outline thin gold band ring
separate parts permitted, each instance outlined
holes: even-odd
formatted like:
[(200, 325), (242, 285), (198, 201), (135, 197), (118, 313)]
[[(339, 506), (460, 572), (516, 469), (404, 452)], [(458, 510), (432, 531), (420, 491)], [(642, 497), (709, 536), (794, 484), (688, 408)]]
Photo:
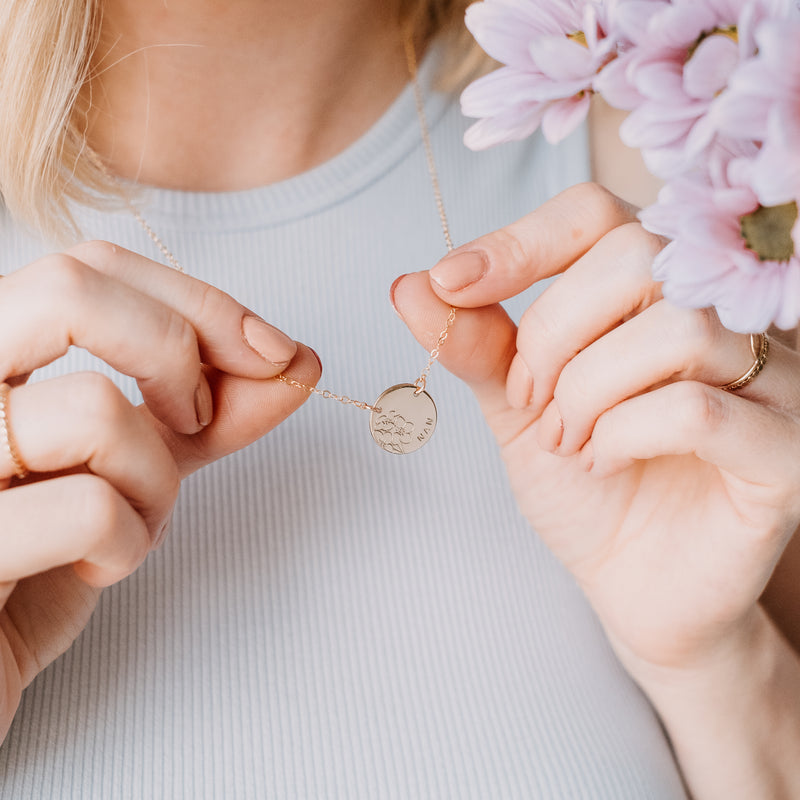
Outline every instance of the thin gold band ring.
[(737, 379), (718, 388), (727, 391), (735, 391), (742, 388), (752, 382), (755, 378), (762, 370), (766, 364), (769, 352), (769, 336), (765, 333), (750, 334), (750, 341), (751, 351), (754, 358), (754, 362), (745, 374)]
[(10, 427), (8, 411), (8, 398), (11, 387), (6, 383), (0, 383), (0, 446), (6, 451), (9, 456), (15, 471), (16, 477), (23, 480), (29, 473), (19, 454), (15, 438)]

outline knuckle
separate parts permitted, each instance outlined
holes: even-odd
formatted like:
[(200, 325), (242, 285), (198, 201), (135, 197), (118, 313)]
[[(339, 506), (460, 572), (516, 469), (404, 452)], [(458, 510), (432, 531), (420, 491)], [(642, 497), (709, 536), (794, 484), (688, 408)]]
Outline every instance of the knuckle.
[(85, 297), (94, 277), (93, 270), (81, 261), (68, 255), (62, 254), (54, 254), (40, 259), (35, 265), (38, 279), (42, 286), (46, 288), (48, 296), (53, 298), (61, 308), (66, 303), (73, 303)]
[(597, 418), (594, 423), (591, 435), (591, 442), (594, 450), (595, 460), (598, 460), (604, 454), (604, 450), (608, 442), (614, 440), (616, 431), (616, 415), (613, 408), (610, 412), (601, 413)]
[(216, 320), (231, 301), (231, 298), (218, 288), (201, 281), (192, 281), (188, 284), (190, 293), (189, 302), (189, 307), (195, 309), (194, 317), (199, 320)]
[(583, 408), (590, 404), (592, 399), (596, 392), (585, 370), (581, 368), (579, 364), (573, 361), (567, 364), (561, 371), (554, 393), (554, 397), (563, 416), (571, 415), (578, 409)]
[(653, 261), (663, 247), (663, 244), (659, 238), (645, 230), (639, 222), (631, 221), (618, 227), (608, 234), (614, 241), (624, 256), (622, 264), (637, 274), (645, 274), (652, 282), (651, 267)]
[(727, 417), (727, 407), (718, 391), (704, 384), (698, 382), (682, 381), (674, 385), (676, 394), (674, 406), (677, 410), (682, 428), (687, 431), (701, 431), (707, 433), (713, 433), (723, 426)]
[(518, 349), (535, 359), (537, 355), (550, 352), (550, 346), (558, 340), (561, 328), (558, 317), (547, 311), (548, 303), (537, 301), (528, 308), (522, 318), (518, 329), (517, 338)]
[(647, 305), (661, 297), (660, 284), (654, 280), (652, 273), (652, 264), (664, 244), (656, 237), (647, 231), (637, 222), (626, 222), (608, 233), (604, 238), (604, 252), (608, 257), (603, 261), (620, 276), (635, 294), (640, 297), (640, 304)]
[(119, 388), (113, 383), (111, 379), (99, 373), (89, 372), (76, 376), (79, 382), (79, 387), (73, 398), (83, 416), (92, 422), (93, 427), (102, 429), (107, 432), (115, 431), (121, 427), (132, 412), (132, 407)]
[(721, 331), (721, 324), (715, 311), (713, 308), (705, 308), (691, 311), (687, 316), (691, 332), (695, 338), (701, 339), (706, 343), (713, 341), (718, 337)]
[[(138, 533), (132, 533), (128, 518), (131, 511), (123, 497), (108, 483), (101, 478), (90, 475), (82, 475), (79, 486), (83, 515), (87, 533), (91, 540), (90, 546), (94, 551), (93, 560), (103, 561), (103, 571), (110, 576), (110, 581), (119, 580), (134, 571), (145, 558), (149, 550), (149, 542), (144, 525), (139, 526)], [(124, 531), (128, 535), (121, 535)]]
[(693, 362), (701, 362), (706, 359), (709, 351), (715, 347), (721, 331), (721, 326), (713, 309), (698, 309), (692, 310), (680, 309), (665, 303), (668, 320), (668, 329), (672, 331), (679, 347), (684, 356), (688, 366)]
[(595, 214), (600, 213), (611, 218), (623, 220), (631, 220), (635, 219), (636, 212), (634, 207), (597, 182), (586, 182), (575, 185), (562, 194), (566, 203), (578, 205), (584, 211)]
[(687, 339), (690, 345), (702, 352), (707, 352), (709, 346), (713, 345), (719, 336), (721, 327), (716, 314), (712, 309), (698, 309), (684, 314)]
[(120, 247), (111, 242), (103, 240), (90, 240), (79, 244), (69, 249), (67, 253), (78, 259), (85, 261), (100, 270), (113, 261), (121, 251)]
[(120, 496), (113, 487), (101, 478), (93, 475), (86, 474), (75, 476), (76, 485), (72, 487), (79, 492), (84, 520), (88, 530), (94, 538), (101, 536), (117, 528), (121, 520)]
[(162, 321), (161, 339), (171, 348), (177, 351), (180, 359), (185, 360), (187, 356), (197, 361), (197, 340), (195, 330), (183, 316), (166, 308), (166, 312)]
[(510, 226), (495, 231), (484, 237), (481, 243), (491, 262), (513, 272), (523, 268), (530, 260), (530, 252), (524, 239)]

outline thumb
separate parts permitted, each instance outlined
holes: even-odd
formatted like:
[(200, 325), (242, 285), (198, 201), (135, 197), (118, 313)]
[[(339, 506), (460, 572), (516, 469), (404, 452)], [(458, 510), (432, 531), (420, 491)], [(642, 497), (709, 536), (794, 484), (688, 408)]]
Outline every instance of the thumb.
[[(214, 416), (212, 422), (198, 433), (191, 435), (177, 433), (153, 417), (145, 405), (139, 407), (139, 412), (148, 416), (174, 455), (182, 477), (224, 456), (243, 448), (266, 434), (301, 406), (309, 396), (309, 392), (274, 379), (255, 379), (236, 376), (206, 367), (206, 373), (213, 395)], [(299, 343), (296, 355), (283, 375), (308, 387), (315, 385), (321, 374), (321, 365), (314, 351)]]
[[(439, 360), (445, 368), (467, 383), (476, 395), (486, 415), (508, 409), (506, 398), (506, 377), (512, 360), (516, 352), (516, 327), (500, 304), (479, 308), (457, 308), (455, 320), (441, 349)], [(392, 302), (397, 312), (420, 344), (429, 351), (435, 347), (445, 326), (451, 308), (432, 291), (428, 271), (401, 276), (392, 287)]]

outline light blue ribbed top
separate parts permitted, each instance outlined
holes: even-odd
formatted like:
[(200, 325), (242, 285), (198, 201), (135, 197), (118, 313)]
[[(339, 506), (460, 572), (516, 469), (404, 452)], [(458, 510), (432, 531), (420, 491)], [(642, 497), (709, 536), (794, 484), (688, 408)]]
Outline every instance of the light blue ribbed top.
[[(73, 647), (30, 686), (0, 755), (0, 798), (140, 798), (150, 800), (220, 798), (408, 799), (679, 800), (685, 797), (667, 742), (652, 709), (619, 666), (579, 589), (517, 513), (496, 448), (467, 389), (437, 365), (428, 384), (439, 408), (439, 426), (431, 443), (410, 457), (380, 452), (370, 438), (365, 412), (313, 397), (292, 418), (262, 440), (185, 481), (170, 538), (134, 576), (105, 592), (89, 627)], [(387, 291), (398, 274), (431, 267), (445, 251), (410, 89), (405, 91), (366, 136), (331, 161), (303, 175), (268, 187), (237, 193), (197, 194), (152, 190), (141, 200), (144, 215), (190, 273), (219, 286), (319, 353), (326, 369), (321, 386), (371, 402), (386, 386), (415, 379), (428, 357), (391, 310)], [(538, 139), (474, 155), (460, 144), (465, 124), (453, 99), (430, 91), (426, 104), (445, 202), (456, 244), (501, 226), (590, 174), (584, 131), (553, 150)], [(158, 253), (129, 214), (84, 213), (84, 231), (158, 258)], [(0, 274), (20, 266), (47, 248), (6, 221), (1, 235)], [(76, 352), (41, 375), (90, 366), (87, 354)]]

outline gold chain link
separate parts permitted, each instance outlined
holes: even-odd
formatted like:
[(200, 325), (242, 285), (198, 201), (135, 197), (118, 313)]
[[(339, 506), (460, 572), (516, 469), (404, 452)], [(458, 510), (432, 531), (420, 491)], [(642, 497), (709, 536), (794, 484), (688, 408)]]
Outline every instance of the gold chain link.
[[(435, 201), (448, 253), (454, 250), (444, 205), (425, 111), (421, 88), (419, 83), (416, 54), (412, 36), (409, 32), (404, 38), (404, 44), (408, 68), (412, 81), (417, 114), (419, 121), (424, 149)], [(339, 395), (329, 390), (310, 386), (280, 373), (275, 379), (287, 385), (324, 398), (334, 400), (344, 405), (352, 405), (360, 409), (378, 413), (380, 409), (362, 401), (352, 399), (344, 395)], [(181, 273), (186, 273), (179, 261), (132, 203), (126, 197), (126, 203), (133, 216), (172, 268)], [(447, 338), (456, 316), (456, 309), (451, 306), (448, 318), (435, 346), (430, 352), (428, 362), (414, 383), (417, 395), (425, 390), (427, 379), (432, 367), (439, 357), (440, 351)], [(100, 158), (93, 150), (88, 150), (89, 157), (104, 173), (108, 178), (113, 179)]]
[[(421, 88), (419, 83), (416, 53), (412, 35), (409, 31), (404, 38), (404, 44), (408, 69), (412, 79), (417, 115), (419, 120), (428, 169), (442, 229), (448, 253), (454, 249), (442, 196), (424, 105)], [(428, 363), (414, 383), (417, 396), (425, 390), (428, 376), (433, 365), (438, 360), (441, 348), (448, 336), (449, 330), (455, 321), (456, 309), (451, 306), (448, 318), (434, 348), (430, 351)]]
[(455, 321), (456, 313), (456, 309), (451, 306), (449, 315), (444, 328), (440, 334), (439, 338), (436, 345), (430, 353), (428, 363), (422, 371), (420, 375), (414, 383), (417, 388), (415, 394), (417, 395), (424, 391), (426, 387), (427, 378), (433, 365), (439, 359), (440, 350), (448, 337), (450, 328)]
[(354, 400), (346, 396), (340, 396), (327, 389), (321, 390), (315, 387), (309, 386), (283, 374), (275, 376), (275, 379), (287, 385), (304, 390), (310, 394), (314, 394), (324, 398), (334, 400), (344, 405), (352, 405), (358, 408), (378, 413), (382, 410), (363, 401)]
[(175, 256), (166, 246), (136, 208), (131, 205), (130, 208), (134, 216), (144, 230), (160, 251), (171, 267), (180, 272), (185, 272)]
[(416, 107), (428, 169), (447, 250), (451, 252), (454, 248), (452, 241), (442, 196), (438, 174), (433, 152), (421, 88), (419, 82), (416, 55), (412, 34), (408, 33), (404, 38), (404, 44), (408, 69), (412, 82)]

